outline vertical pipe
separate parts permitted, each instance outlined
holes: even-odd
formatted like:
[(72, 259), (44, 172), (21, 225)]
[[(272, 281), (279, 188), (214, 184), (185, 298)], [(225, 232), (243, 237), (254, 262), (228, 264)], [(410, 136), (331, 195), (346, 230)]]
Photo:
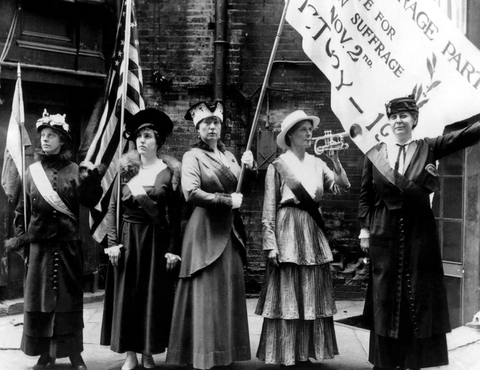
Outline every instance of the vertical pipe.
[(218, 99), (223, 101), (224, 99), (225, 76), (226, 54), (226, 50), (228, 46), (227, 37), (227, 0), (215, 0), (215, 28), (214, 51), (214, 100)]

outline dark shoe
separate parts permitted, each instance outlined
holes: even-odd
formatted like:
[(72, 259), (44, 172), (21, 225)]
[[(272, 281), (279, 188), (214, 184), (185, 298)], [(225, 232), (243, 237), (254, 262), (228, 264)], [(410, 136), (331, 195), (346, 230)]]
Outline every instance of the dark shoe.
[(305, 361), (297, 361), (296, 359), (295, 364), (295, 366), (297, 367), (301, 367), (310, 366), (314, 364), (308, 359)]
[(153, 355), (142, 354), (142, 364), (143, 368), (148, 369), (155, 369), (156, 367), (154, 360), (152, 356)]
[(73, 369), (78, 370), (87, 370), (87, 367), (80, 353), (75, 355), (69, 357), (69, 358), (71, 362)]
[(48, 353), (43, 353), (45, 354), (42, 354), (37, 362), (37, 364), (33, 366), (30, 370), (42, 370), (46, 368), (51, 362), (52, 366), (55, 362), (55, 359), (51, 357), (50, 356)]

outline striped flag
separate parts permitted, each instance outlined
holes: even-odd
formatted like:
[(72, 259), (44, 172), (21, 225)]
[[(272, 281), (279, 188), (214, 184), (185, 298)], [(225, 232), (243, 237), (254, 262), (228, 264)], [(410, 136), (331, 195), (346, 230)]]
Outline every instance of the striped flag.
[[(140, 110), (145, 108), (144, 101), (141, 94), (143, 81), (140, 63), (138, 33), (133, 0), (127, 0), (123, 2), (116, 40), (116, 44), (107, 81), (103, 104), (95, 108), (102, 112), (99, 119), (91, 121), (87, 130), (87, 136), (81, 147), (88, 148), (85, 160), (90, 161), (96, 165), (103, 164), (108, 167), (107, 171), (102, 180), (102, 186), (104, 190), (103, 197), (91, 213), (90, 223), (92, 236), (97, 242), (101, 242), (106, 236), (106, 215), (111, 194), (114, 180), (118, 170), (118, 161), (120, 154), (126, 150), (126, 142), (120, 138), (124, 130), (123, 123)], [(127, 66), (128, 62), (128, 73), (124, 77)], [(124, 108), (122, 123), (122, 104)], [(132, 9), (129, 16), (127, 9)], [(128, 56), (124, 55), (128, 49)], [(131, 35), (127, 41), (126, 36)], [(89, 132), (95, 133), (89, 136)]]
[(25, 164), (23, 152), (25, 147), (31, 145), (29, 137), (24, 126), (25, 119), (24, 110), (23, 95), (21, 83), (20, 64), (18, 64), (18, 77), (16, 83), (12, 104), (12, 109), (7, 134), (3, 166), (1, 176), (1, 184), (10, 202), (16, 205), (20, 193)]

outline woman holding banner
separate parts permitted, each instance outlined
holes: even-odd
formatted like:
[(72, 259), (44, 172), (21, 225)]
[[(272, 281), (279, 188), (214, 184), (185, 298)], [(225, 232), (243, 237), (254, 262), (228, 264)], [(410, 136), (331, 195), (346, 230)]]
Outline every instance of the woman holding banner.
[(79, 231), (79, 211), (80, 203), (91, 208), (98, 202), (102, 194), (100, 183), (102, 171), (93, 167), (93, 164), (85, 162), (79, 166), (71, 161), (72, 154), (69, 149), (72, 139), (70, 135), (69, 125), (65, 121), (65, 115), (50, 115), (45, 111), (43, 117), (37, 121), (36, 127), (40, 137), (41, 150), (35, 154), (39, 160), (30, 166), (25, 175), (25, 197), (22, 196), (15, 212), (16, 239), (10, 241), (10, 246), (25, 258), (26, 270), (24, 285), (24, 322), (21, 348), (24, 353), (30, 356), (41, 356), (31, 370), (42, 370), (58, 358), (69, 357), (74, 370), (87, 370), (81, 355), (83, 348), (83, 254)]
[(152, 369), (156, 367), (152, 355), (165, 352), (168, 342), (172, 314), (175, 276), (174, 269), (180, 260), (179, 254), (182, 201), (179, 179), (181, 164), (172, 157), (158, 153), (173, 128), (173, 123), (166, 113), (150, 108), (139, 112), (126, 122), (126, 138), (134, 142), (135, 148), (120, 158), (120, 190), (117, 178), (112, 194), (107, 217), (108, 229), (108, 248), (104, 249), (111, 262), (108, 267), (103, 318), (100, 343), (111, 347), (112, 351), (127, 354), (122, 370), (131, 370), (137, 367), (138, 363), (137, 353), (142, 354), (141, 361), (143, 368)]
[[(216, 366), (227, 366), (236, 361), (245, 361), (251, 358), (245, 294), (243, 266), (246, 258), (246, 235), (238, 210), (242, 204), (243, 194), (235, 192), (241, 168), (233, 154), (225, 150), (225, 146), (220, 139), (224, 116), (222, 102), (217, 101), (212, 104), (205, 102), (200, 102), (192, 106), (188, 111), (185, 118), (192, 121), (199, 134), (199, 141), (184, 155), (182, 163), (182, 186), (185, 198), (194, 208), (185, 228), (182, 245), (182, 260), (175, 299), (172, 327), (167, 355), (167, 363), (176, 364), (191, 364), (196, 369), (209, 369)], [(251, 186), (256, 175), (255, 165), (251, 151), (246, 151), (242, 157), (242, 163), (245, 167), (245, 183)]]
[(369, 251), (371, 262), (370, 280), (365, 304), (364, 317), (371, 329), (369, 361), (374, 365), (374, 369), (417, 369), (448, 364), (446, 333), (450, 331), (449, 317), (441, 254), (436, 224), (430, 203), (430, 194), (440, 189), (436, 161), (449, 154), (479, 142), (480, 134), (479, 115), (456, 124), (457, 130), (439, 137), (412, 140), (412, 132), (418, 121), (419, 110), (413, 96), (390, 100), (386, 111), (393, 133), (393, 141), (386, 143), (380, 143), (367, 154), (364, 165), (359, 206), (359, 216), (362, 227), (360, 237), (362, 250)]
[(257, 357), (268, 364), (277, 364), (289, 366), (308, 362), (310, 357), (319, 360), (333, 358), (338, 352), (334, 329), (333, 316), (336, 312), (333, 296), (333, 284), (329, 263), (334, 259), (325, 234), (325, 227), (319, 206), (320, 200), (325, 191), (337, 194), (351, 186), (335, 150), (331, 158), (334, 168), (334, 172), (321, 159), (307, 153), (306, 149), (312, 145), (312, 131), (319, 125), (319, 117), (308, 116), (300, 109), (287, 116), (281, 124), (281, 131), (277, 138), (277, 145), (287, 151), (278, 157), (268, 168), (266, 176), (263, 210), (263, 248), (268, 254), (268, 262), (265, 283), (256, 307), (256, 314), (263, 315), (264, 319)]

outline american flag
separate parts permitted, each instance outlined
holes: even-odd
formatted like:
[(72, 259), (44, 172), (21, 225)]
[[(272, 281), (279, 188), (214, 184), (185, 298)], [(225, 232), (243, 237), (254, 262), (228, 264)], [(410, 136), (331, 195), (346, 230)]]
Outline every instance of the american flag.
[[(146, 109), (141, 93), (143, 81), (140, 65), (138, 31), (133, 0), (127, 0), (122, 3), (121, 16), (117, 32), (115, 49), (107, 81), (103, 103), (100, 107), (102, 113), (99, 120), (91, 120), (88, 127), (86, 140), (82, 143), (82, 147), (88, 149), (85, 159), (97, 165), (103, 164), (109, 167), (102, 180), (102, 186), (104, 190), (103, 197), (91, 213), (90, 223), (92, 236), (98, 242), (102, 242), (106, 235), (106, 215), (111, 194), (115, 177), (118, 171), (118, 161), (120, 154), (126, 150), (126, 142), (120, 138), (124, 128), (121, 118), (122, 105), (124, 105), (124, 122), (140, 110)], [(126, 49), (125, 38), (130, 33), (129, 44)], [(125, 63), (128, 63), (128, 77), (124, 76), (126, 68)], [(88, 137), (88, 132), (94, 132), (93, 139)], [(126, 13), (131, 8), (131, 17)], [(128, 58), (123, 54), (128, 50)]]

